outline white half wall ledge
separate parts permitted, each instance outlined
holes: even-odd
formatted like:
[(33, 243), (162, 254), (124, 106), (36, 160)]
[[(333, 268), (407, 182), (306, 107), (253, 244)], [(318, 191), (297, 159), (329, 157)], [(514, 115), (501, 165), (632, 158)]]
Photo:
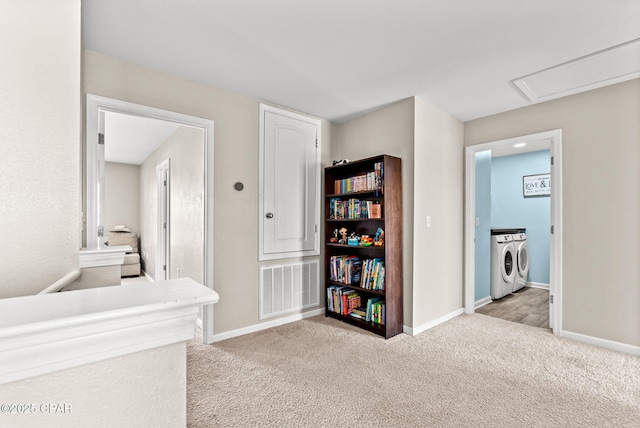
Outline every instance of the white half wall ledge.
[(82, 365), (189, 340), (194, 337), (196, 320), (200, 306), (217, 303), (219, 298), (216, 292), (188, 278), (90, 289), (4, 299), (0, 299), (0, 385)]
[(130, 246), (126, 245), (120, 246), (110, 246), (87, 248), (82, 248), (79, 252), (79, 267), (82, 268), (103, 266), (120, 265), (124, 264), (124, 258), (126, 253), (133, 250)]

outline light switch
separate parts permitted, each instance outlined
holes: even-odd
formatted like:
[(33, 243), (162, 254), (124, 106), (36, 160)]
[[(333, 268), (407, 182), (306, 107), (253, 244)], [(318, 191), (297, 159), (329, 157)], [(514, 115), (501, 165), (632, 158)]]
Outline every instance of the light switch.
[(479, 217), (476, 217), (475, 224), (477, 226), (479, 226), (480, 225), (480, 221)]
[(426, 222), (427, 228), (430, 228), (431, 226), (431, 217), (429, 216), (426, 217)]

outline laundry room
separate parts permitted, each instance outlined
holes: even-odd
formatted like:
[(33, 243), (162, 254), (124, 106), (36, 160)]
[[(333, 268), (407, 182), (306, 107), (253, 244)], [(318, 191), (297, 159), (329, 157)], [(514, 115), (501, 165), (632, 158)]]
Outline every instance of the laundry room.
[(517, 147), (475, 153), (475, 201), (476, 223), (475, 274), (475, 306), (477, 312), (516, 322), (547, 328), (549, 324), (548, 306), (550, 275), (550, 152), (547, 147), (540, 151), (540, 146), (528, 147), (524, 144)]

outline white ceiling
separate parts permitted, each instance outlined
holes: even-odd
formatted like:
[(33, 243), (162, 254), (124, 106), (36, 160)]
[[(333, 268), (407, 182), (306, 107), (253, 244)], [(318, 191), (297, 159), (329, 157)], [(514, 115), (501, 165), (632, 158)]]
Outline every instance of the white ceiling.
[(181, 126), (173, 123), (156, 119), (129, 115), (113, 112), (105, 112), (105, 161), (139, 165), (163, 142)]
[(417, 96), (465, 121), (532, 104), (511, 84), (513, 80), (640, 37), (640, 0), (634, 0), (314, 0), (162, 0), (82, 0), (83, 42), (85, 48), (130, 62), (236, 92), (323, 118), (340, 122), (404, 98)]

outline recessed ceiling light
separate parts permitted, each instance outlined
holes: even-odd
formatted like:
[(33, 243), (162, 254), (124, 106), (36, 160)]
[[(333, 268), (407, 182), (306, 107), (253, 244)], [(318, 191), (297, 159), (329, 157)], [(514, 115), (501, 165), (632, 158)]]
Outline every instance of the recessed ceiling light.
[(553, 99), (613, 84), (640, 77), (640, 39), (635, 39), (628, 42), (581, 57), (513, 80), (512, 82), (528, 100), (536, 102)]
[(513, 145), (514, 148), (520, 148), (525, 146), (528, 144), (525, 142), (521, 142), (523, 143), (518, 143)]

